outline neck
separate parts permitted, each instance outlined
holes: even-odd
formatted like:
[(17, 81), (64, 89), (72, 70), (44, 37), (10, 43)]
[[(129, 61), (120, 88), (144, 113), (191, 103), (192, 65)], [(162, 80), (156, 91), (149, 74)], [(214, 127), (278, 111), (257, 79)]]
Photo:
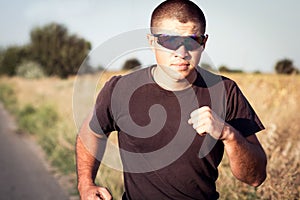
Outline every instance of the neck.
[[(179, 73), (177, 72), (173, 72), (175, 76), (173, 77), (168, 74), (163, 70), (159, 67), (155, 66), (157, 67), (153, 67), (152, 71), (152, 75), (155, 82), (161, 87), (167, 90), (172, 91), (178, 91), (186, 89), (192, 86), (193, 83), (196, 79), (197, 78), (197, 74), (196, 70), (194, 70), (185, 78), (180, 77)], [(173, 78), (177, 76), (179, 78)]]

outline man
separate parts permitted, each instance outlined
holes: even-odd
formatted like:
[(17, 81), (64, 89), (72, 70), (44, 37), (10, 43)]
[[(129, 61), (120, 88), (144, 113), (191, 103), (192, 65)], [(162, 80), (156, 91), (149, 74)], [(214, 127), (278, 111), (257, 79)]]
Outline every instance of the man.
[(94, 181), (105, 147), (105, 138), (113, 131), (118, 131), (118, 137), (122, 162), (124, 170), (124, 178), (125, 192), (122, 199), (218, 199), (219, 195), (216, 189), (215, 182), (218, 176), (217, 168), (222, 158), (225, 149), (229, 159), (232, 172), (236, 178), (255, 187), (260, 185), (266, 178), (266, 156), (255, 134), (264, 128), (254, 111), (235, 83), (227, 78), (215, 75), (197, 67), (208, 37), (205, 33), (206, 20), (203, 13), (198, 6), (188, 0), (167, 0), (158, 6), (152, 14), (151, 23), (151, 33), (148, 37), (149, 43), (156, 57), (157, 65), (134, 72), (128, 75), (111, 78), (102, 89), (97, 99), (94, 112), (84, 123), (77, 138), (76, 150), (78, 182), (78, 188), (82, 199), (112, 199), (109, 190), (104, 187), (95, 185)]

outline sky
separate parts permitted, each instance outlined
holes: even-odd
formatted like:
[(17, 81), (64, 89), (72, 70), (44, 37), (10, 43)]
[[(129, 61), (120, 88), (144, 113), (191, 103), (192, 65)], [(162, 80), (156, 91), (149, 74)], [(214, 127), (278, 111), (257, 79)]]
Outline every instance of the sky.
[[(4, 48), (11, 45), (23, 45), (30, 42), (30, 32), (34, 27), (43, 26), (51, 22), (62, 24), (67, 28), (70, 34), (75, 34), (91, 42), (92, 46), (91, 57), (91, 63), (107, 66), (112, 63), (119, 66), (126, 58), (137, 57), (145, 65), (155, 62), (154, 57), (149, 49), (126, 49), (125, 53), (117, 51), (118, 47), (113, 47), (116, 51), (112, 49), (108, 52), (103, 49), (108, 41), (113, 42), (123, 34), (122, 45), (130, 42), (134, 43), (140, 40), (127, 35), (131, 32), (147, 33), (149, 27), (151, 12), (162, 0), (124, 0), (120, 1), (96, 0), (12, 0), (8, 1), (0, 0), (0, 47)], [(277, 61), (286, 58), (291, 59), (296, 67), (300, 69), (300, 28), (299, 24), (300, 16), (300, 0), (256, 0), (248, 1), (228, 0), (224, 1), (208, 0), (193, 0), (203, 11), (206, 16), (207, 22), (206, 32), (209, 36), (205, 52), (204, 59), (215, 68), (224, 65), (232, 69), (239, 69), (249, 72), (253, 71), (272, 72)], [(139, 48), (137, 44), (131, 48)], [(147, 44), (145, 35), (145, 44)]]

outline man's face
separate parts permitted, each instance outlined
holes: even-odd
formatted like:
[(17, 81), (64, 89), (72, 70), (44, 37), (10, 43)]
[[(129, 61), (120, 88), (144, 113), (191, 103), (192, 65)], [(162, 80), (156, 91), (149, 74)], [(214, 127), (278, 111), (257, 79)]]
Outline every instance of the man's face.
[[(156, 60), (158, 65), (169, 77), (165, 78), (170, 78), (176, 81), (188, 78), (191, 73), (199, 63), (201, 54), (204, 49), (205, 44), (201, 45), (191, 38), (187, 37), (181, 38), (174, 38), (173, 40), (169, 40), (165, 43), (167, 44), (173, 41), (177, 41), (177, 44), (179, 44), (178, 48), (173, 49), (173, 50), (163, 46), (164, 45), (159, 44), (158, 37), (149, 36), (149, 42), (152, 47), (155, 54)], [(164, 19), (159, 23), (159, 27), (155, 28), (155, 34), (161, 34), (175, 36), (201, 36), (201, 29), (200, 25), (192, 22), (182, 23), (175, 19)], [(196, 43), (196, 48), (189, 48), (190, 44), (195, 45)], [(184, 41), (182, 45), (180, 45), (181, 41)], [(204, 44), (206, 40), (205, 38)]]

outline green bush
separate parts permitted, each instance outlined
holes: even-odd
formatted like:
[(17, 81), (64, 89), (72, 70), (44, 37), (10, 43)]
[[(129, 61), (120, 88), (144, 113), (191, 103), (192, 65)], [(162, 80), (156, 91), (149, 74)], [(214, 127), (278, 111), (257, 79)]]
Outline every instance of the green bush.
[[(59, 168), (61, 172), (65, 173), (69, 173), (75, 171), (74, 150), (72, 146), (72, 148), (64, 146), (64, 143), (69, 143), (70, 138), (65, 138), (68, 137), (60, 133), (68, 132), (67, 127), (59, 127), (59, 117), (57, 112), (52, 106), (48, 105), (43, 105), (39, 107), (35, 107), (29, 104), (20, 110), (18, 114), (18, 123), (20, 131), (35, 135), (39, 144), (40, 144), (43, 149), (48, 157), (49, 160), (54, 166)], [(72, 145), (75, 141), (75, 140), (71, 142)]]
[(39, 135), (42, 134), (47, 131), (47, 129), (51, 128), (51, 127), (55, 126), (56, 122), (58, 119), (58, 115), (56, 111), (50, 106), (46, 105), (42, 106), (39, 108), (35, 108), (34, 106), (30, 105), (26, 105), (24, 108), (19, 111), (18, 116), (18, 122), (20, 130), (25, 131), (31, 134)]
[(31, 134), (33, 134), (37, 128), (36, 117), (36, 110), (33, 106), (29, 105), (26, 105), (24, 108), (19, 111), (18, 116), (18, 120), (19, 128), (21, 131), (25, 131)]
[(17, 100), (14, 89), (9, 85), (5, 84), (0, 84), (0, 100), (4, 105), (4, 107), (8, 110), (13, 113), (16, 113), (17, 109), (16, 107), (17, 105)]
[(24, 78), (33, 79), (45, 77), (45, 74), (43, 70), (41, 65), (39, 63), (32, 61), (24, 61), (18, 66), (16, 71), (16, 75)]

